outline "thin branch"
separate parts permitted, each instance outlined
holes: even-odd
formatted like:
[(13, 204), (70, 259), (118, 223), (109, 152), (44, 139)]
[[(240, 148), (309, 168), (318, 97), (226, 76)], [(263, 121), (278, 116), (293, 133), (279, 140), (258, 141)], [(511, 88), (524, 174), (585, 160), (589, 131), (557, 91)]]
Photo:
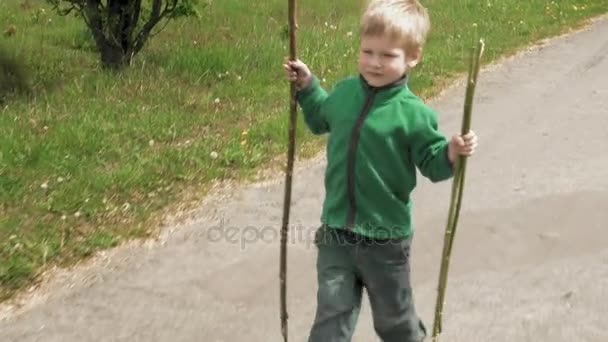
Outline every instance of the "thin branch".
[[(433, 342), (438, 342), (442, 331), (443, 309), (445, 302), (445, 295), (447, 284), (450, 260), (452, 250), (458, 222), (464, 189), (467, 157), (461, 156), (455, 165), (456, 169), (454, 179), (452, 185), (452, 191), (447, 224), (444, 235), (444, 242), (440, 267), (438, 286), (438, 292), (435, 310), (435, 318), (433, 323), (432, 338)], [(484, 48), (483, 40), (479, 40), (476, 46), (472, 48), (466, 92), (463, 118), (461, 131), (463, 135), (469, 131), (471, 120), (474, 93), (476, 86), (480, 63)]]
[[(285, 176), (285, 185), (283, 203), (283, 213), (281, 229), (280, 260), (280, 309), (281, 331), (284, 342), (288, 342), (288, 329), (287, 294), (287, 240), (291, 202), (292, 184), (295, 149), (296, 136), (297, 116), (296, 89), (294, 81), (290, 85), (290, 111), (288, 133), (289, 136), (287, 154), (287, 162)], [(290, 38), (290, 59), (295, 60), (297, 52), (296, 35), (297, 26), (296, 19), (296, 0), (289, 0), (288, 5), (288, 19)]]
[(86, 0), (86, 4), (82, 11), (85, 22), (90, 29), (96, 42), (97, 48), (102, 49), (106, 41), (105, 37), (103, 33), (103, 24), (101, 19), (100, 8), (100, 0)]
[[(164, 8), (161, 13), (162, 0), (154, 0), (154, 3), (149, 20), (148, 21), (137, 35), (134, 40), (134, 44), (133, 53), (135, 54), (139, 52), (143, 47), (147, 39), (151, 36), (151, 32), (154, 27), (164, 18), (168, 15), (173, 12), (176, 7), (178, 0), (168, 0), (165, 4)], [(157, 34), (163, 30), (167, 26), (167, 22), (158, 32), (154, 33)]]

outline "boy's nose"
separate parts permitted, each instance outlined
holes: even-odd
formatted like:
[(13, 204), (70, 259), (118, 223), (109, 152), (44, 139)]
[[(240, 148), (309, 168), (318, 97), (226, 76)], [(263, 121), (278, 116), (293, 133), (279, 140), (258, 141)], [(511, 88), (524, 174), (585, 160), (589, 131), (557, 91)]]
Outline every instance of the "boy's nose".
[(381, 66), (381, 64), (379, 58), (376, 57), (372, 57), (370, 63), (372, 67), (376, 68), (380, 68)]

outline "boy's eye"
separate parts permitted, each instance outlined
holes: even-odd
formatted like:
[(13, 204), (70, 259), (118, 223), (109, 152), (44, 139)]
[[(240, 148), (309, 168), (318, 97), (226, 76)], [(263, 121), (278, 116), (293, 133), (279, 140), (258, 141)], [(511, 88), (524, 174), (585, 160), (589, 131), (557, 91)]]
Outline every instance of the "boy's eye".
[(386, 53), (382, 55), (385, 57), (392, 58), (398, 57), (397, 56), (397, 55), (393, 53)]
[(371, 50), (363, 50), (363, 53), (366, 54), (371, 54)]

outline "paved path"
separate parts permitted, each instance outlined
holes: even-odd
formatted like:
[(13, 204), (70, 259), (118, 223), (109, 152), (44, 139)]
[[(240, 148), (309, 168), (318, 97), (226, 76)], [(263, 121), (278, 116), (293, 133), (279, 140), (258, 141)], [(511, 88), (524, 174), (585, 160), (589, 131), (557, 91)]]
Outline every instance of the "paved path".
[[(446, 311), (444, 341), (552, 341), (608, 341), (608, 182), (608, 19), (595, 22), (589, 30), (560, 38), (481, 73), (473, 126), (482, 141), (478, 153), (469, 163), (465, 200), (452, 262)], [(280, 180), (245, 188), (201, 208), (202, 216), (186, 226), (167, 231), (162, 243), (112, 250), (88, 268), (60, 277), (23, 310), (4, 309), (0, 329), (0, 341), (82, 342), (87, 341), (230, 341), (280, 341), (278, 264), (280, 223), (283, 189)], [(299, 170), (295, 178), (292, 239), (289, 249), (288, 284), (291, 341), (304, 341), (313, 317), (315, 294), (315, 249), (309, 244), (321, 210), (323, 159), (298, 164)], [(433, 185), (423, 180), (415, 195), (415, 222), (417, 229), (413, 250), (414, 283), (417, 307), (429, 327), (432, 323), (437, 273), (450, 192), (450, 182)], [(431, 104), (441, 112), (441, 127), (448, 135), (459, 130), (464, 92), (463, 84), (454, 86)], [(356, 341), (375, 341), (367, 301), (356, 334)]]

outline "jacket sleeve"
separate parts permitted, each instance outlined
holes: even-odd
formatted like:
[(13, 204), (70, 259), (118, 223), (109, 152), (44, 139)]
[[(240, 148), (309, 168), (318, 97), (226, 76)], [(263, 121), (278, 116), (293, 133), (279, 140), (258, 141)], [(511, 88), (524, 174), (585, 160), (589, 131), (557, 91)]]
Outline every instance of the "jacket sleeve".
[(431, 110), (427, 110), (417, 121), (411, 143), (411, 151), (413, 160), (423, 176), (434, 182), (438, 182), (449, 179), (453, 176), (454, 172), (453, 166), (448, 157), (448, 147), (449, 143), (445, 136), (439, 132), (436, 113)]
[(327, 92), (320, 86), (320, 83), (317, 77), (313, 76), (313, 78), (311, 86), (297, 93), (296, 98), (302, 109), (304, 116), (304, 120), (307, 125), (313, 134), (317, 134), (318, 135), (329, 132), (329, 126), (324, 109), (324, 105), (329, 96)]

